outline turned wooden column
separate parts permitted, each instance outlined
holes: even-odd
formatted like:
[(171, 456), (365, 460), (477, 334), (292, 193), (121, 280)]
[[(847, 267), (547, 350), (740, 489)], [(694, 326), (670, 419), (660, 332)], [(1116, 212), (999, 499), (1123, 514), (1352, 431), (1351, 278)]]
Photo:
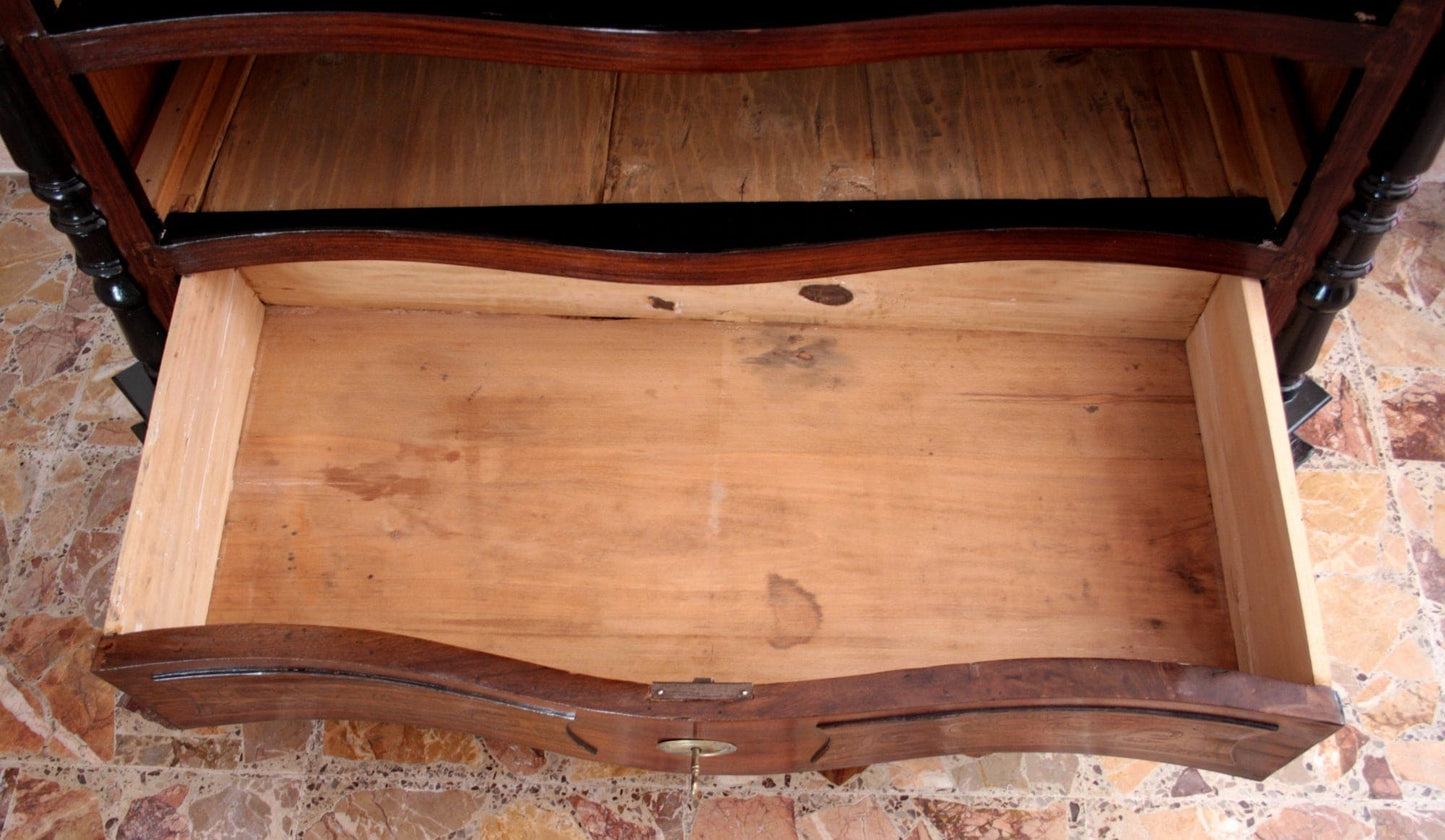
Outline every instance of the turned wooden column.
[(144, 290), (131, 275), (108, 229), (106, 219), (92, 201), (89, 185), (79, 176), (64, 142), (29, 87), (8, 49), (0, 44), (0, 132), (16, 163), (29, 175), (31, 191), (49, 206), (51, 224), (68, 237), (74, 250), (78, 270), (93, 278), (95, 295), (115, 314), (129, 348), (152, 382), (156, 381), (167, 332), (149, 306)]
[(1355, 297), (1359, 280), (1372, 270), (1375, 253), (1383, 236), (1398, 224), (1400, 206), (1416, 192), (1422, 174), (1430, 167), (1445, 140), (1445, 86), (1442, 82), (1442, 71), (1445, 67), (1445, 44), (1438, 37), (1394, 110), (1381, 135), (1369, 152), (1370, 167), (1356, 180), (1354, 200), (1340, 213), (1337, 228), (1309, 280), (1301, 288), (1293, 311), (1274, 341), (1282, 393), (1288, 409), (1292, 401), (1305, 398), (1306, 373), (1316, 362), (1333, 320)]

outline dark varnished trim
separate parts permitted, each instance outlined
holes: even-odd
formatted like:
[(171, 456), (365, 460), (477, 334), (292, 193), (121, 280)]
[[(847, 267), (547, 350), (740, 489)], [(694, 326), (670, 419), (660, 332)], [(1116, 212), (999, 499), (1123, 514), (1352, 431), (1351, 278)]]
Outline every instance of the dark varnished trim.
[(81, 177), (56, 128), (31, 89), (7, 45), (0, 43), (0, 131), (17, 164), (28, 174), (31, 191), (48, 206), (51, 225), (68, 237), (75, 254), (77, 268), (93, 279), (92, 287), (97, 298), (111, 310), (131, 351), (152, 383), (157, 378), (166, 336), (165, 328), (149, 306), (146, 291), (137, 281), (116, 243), (111, 224), (94, 202), (92, 187)]
[(1272, 333), (1278, 333), (1296, 305), (1298, 293), (1308, 283), (1335, 234), (1340, 211), (1350, 200), (1354, 182), (1370, 163), (1367, 152), (1380, 137), (1393, 110), (1412, 78), (1408, 68), (1416, 68), (1441, 27), (1443, 6), (1436, 0), (1403, 0), (1387, 28), (1372, 44), (1364, 67), (1352, 84), (1353, 91), (1332, 135), (1328, 153), (1321, 157), (1300, 201), (1281, 251), (1281, 258), (1265, 278), (1269, 289), (1267, 300)]
[(177, 278), (167, 265), (157, 262), (153, 246), (161, 225), (85, 76), (72, 76), (65, 68), (65, 60), (54, 41), (44, 36), (36, 5), (21, 0), (0, 3), (0, 26), (5, 41), (31, 91), (58, 134), (57, 152), (67, 154), (90, 190), (94, 204), (106, 220), (108, 231), (129, 271), (147, 295), (149, 306), (165, 326), (174, 305)]
[(1272, 732), (1280, 730), (1278, 724), (1236, 716), (1190, 712), (1183, 712), (1140, 707), (1089, 705), (1052, 705), (1021, 709), (1016, 706), (975, 708), (869, 718), (819, 724), (820, 729), (827, 730), (887, 723), (906, 723), (954, 719), (962, 716), (1010, 713), (1022, 711), (1113, 712), (1151, 715), (1160, 715), (1176, 719), (1212, 722)]
[[(911, 754), (915, 744), (888, 740), (915, 724), (930, 732), (944, 719), (956, 728), (971, 714), (1047, 720), (1051, 714), (1104, 721), (1135, 715), (1165, 717), (1187, 737), (1174, 747), (1178, 760), (1251, 776), (1265, 775), (1343, 724), (1338, 700), (1329, 688), (1293, 684), (1215, 668), (1124, 660), (1060, 659), (1014, 660), (907, 670), (852, 677), (760, 685), (748, 704), (705, 700), (660, 705), (650, 702), (647, 684), (589, 677), (427, 641), (371, 631), (302, 626), (236, 625), (159, 630), (108, 637), (98, 646), (94, 671), (176, 726), (197, 726), (282, 717), (350, 717), (439, 726), (517, 739), (569, 754), (655, 769), (682, 770), (686, 761), (648, 749), (657, 740), (674, 737), (709, 737), (749, 744), (749, 750), (712, 760), (708, 772), (773, 772), (822, 768), (818, 752), (831, 740), (839, 761), (856, 763), (859, 750), (873, 750), (877, 762)], [(1078, 732), (1049, 736), (1045, 726), (1042, 749), (1078, 745)], [(1249, 743), (1223, 764), (1215, 748), (1220, 737)], [(1137, 754), (1139, 745), (1118, 743), (1120, 754)], [(1108, 734), (1096, 747), (1109, 752)]]
[(678, 31), (580, 27), (460, 17), (366, 11), (277, 12), (183, 17), (97, 27), (53, 35), (73, 72), (205, 56), (342, 51), (425, 54), (612, 71), (647, 72), (717, 72), (789, 69), (892, 60), (967, 51), (1093, 47), (1165, 47), (1261, 53), (1285, 58), (1359, 65), (1367, 58), (1383, 27), (1253, 11), (1127, 5), (1067, 6), (1041, 5), (922, 14), (888, 19), (767, 28)]
[(370, 258), (442, 263), (621, 282), (735, 284), (813, 278), (905, 267), (1010, 258), (1132, 262), (1257, 276), (1268, 270), (1276, 252), (1257, 245), (1273, 231), (1266, 203), (1258, 199), (1128, 199), (1067, 201), (932, 201), (631, 205), (273, 213), (175, 214), (169, 221), (161, 246), (181, 274), (265, 263)]
[(1421, 179), (1445, 145), (1445, 36), (1439, 36), (1425, 57), (1370, 153), (1371, 167), (1356, 180), (1354, 200), (1339, 213), (1337, 227), (1315, 270), (1299, 290), (1296, 305), (1274, 341), (1283, 395), (1287, 409), (1304, 387), (1307, 371), (1314, 366), (1337, 314), (1345, 309), (1355, 297), (1360, 281), (1372, 271), (1376, 252), (1384, 237), (1399, 224), (1401, 206), (1415, 194)]
[(575, 719), (575, 713), (512, 699), (484, 692), (464, 691), (438, 682), (369, 673), (351, 670), (325, 669), (294, 666), (290, 667), (237, 667), (191, 669), (159, 672), (150, 676), (153, 682), (182, 680), (227, 679), (281, 676), (295, 676), (337, 679), (359, 680), (438, 692), (499, 705), (525, 712), (547, 716), (569, 721)]
[[(767, 0), (736, 0), (727, 4), (540, 4), (523, 0), (491, 0), (484, 4), (459, 4), (451, 0), (213, 0), (201, 5), (189, 0), (130, 0), (124, 4), (109, 0), (68, 0), (52, 13), (51, 30), (64, 31), (133, 22), (242, 13), (328, 11), (426, 14), (458, 19), (500, 20), (568, 27), (624, 30), (681, 31), (751, 30), (826, 24), (864, 22), (881, 17), (872, 7), (843, 4), (781, 4)], [(1265, 12), (1320, 20), (1387, 23), (1400, 0), (1276, 0), (1187, 0), (1169, 4), (1174, 7)], [(1027, 6), (1078, 7), (1099, 6), (1098, 0), (895, 0), (886, 11), (894, 17)], [(1149, 0), (1115, 0), (1111, 5), (1134, 8), (1160, 5)]]

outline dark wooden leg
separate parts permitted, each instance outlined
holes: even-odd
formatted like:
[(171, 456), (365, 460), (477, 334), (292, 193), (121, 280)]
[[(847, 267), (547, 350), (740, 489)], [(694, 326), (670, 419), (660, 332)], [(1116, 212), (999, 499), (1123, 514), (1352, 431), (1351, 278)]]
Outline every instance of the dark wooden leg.
[(1437, 39), (1370, 153), (1370, 167), (1356, 182), (1354, 199), (1340, 215), (1337, 229), (1309, 281), (1301, 288), (1295, 307), (1274, 342), (1281, 387), (1297, 467), (1314, 449), (1294, 435), (1295, 429), (1330, 399), (1306, 374), (1316, 362), (1334, 318), (1354, 299), (1360, 279), (1372, 271), (1374, 256), (1382, 237), (1397, 225), (1400, 206), (1416, 192), (1422, 174), (1431, 166), (1445, 139), (1445, 73), (1445, 42)]
[(144, 290), (130, 274), (108, 230), (106, 220), (91, 199), (90, 188), (78, 174), (68, 150), (20, 72), (8, 50), (0, 44), (0, 132), (16, 163), (29, 174), (31, 190), (50, 207), (50, 222), (70, 239), (79, 270), (92, 277), (95, 294), (115, 315), (129, 347), (152, 384), (158, 374), (166, 335), (164, 327), (149, 307)]

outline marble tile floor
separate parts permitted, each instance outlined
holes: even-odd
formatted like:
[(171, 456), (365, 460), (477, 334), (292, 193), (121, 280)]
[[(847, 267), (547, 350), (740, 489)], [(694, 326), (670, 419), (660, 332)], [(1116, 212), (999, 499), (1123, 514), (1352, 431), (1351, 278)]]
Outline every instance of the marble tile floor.
[(27, 838), (512, 838), (624, 840), (635, 838), (808, 838), (846, 840), (949, 840), (953, 838), (1445, 838), (1445, 725), (1441, 704), (1445, 659), (1445, 183), (1428, 183), (1412, 204), (1355, 306), (1338, 322), (1317, 375), (1337, 398), (1304, 432), (1322, 451), (1298, 474), (1337, 690), (1347, 699), (1348, 727), (1263, 784), (1147, 761), (1066, 755), (948, 757), (879, 765), (846, 780), (810, 773), (760, 778), (710, 777), (699, 802), (689, 800), (680, 777), (623, 770), (460, 734), (357, 721), (291, 722), (173, 732), (125, 708), (111, 688), (88, 674), (138, 461), (133, 412), (107, 380), (130, 361), (108, 314), (94, 299), (40, 205), (12, 178), (0, 180), (0, 623), (0, 840)]

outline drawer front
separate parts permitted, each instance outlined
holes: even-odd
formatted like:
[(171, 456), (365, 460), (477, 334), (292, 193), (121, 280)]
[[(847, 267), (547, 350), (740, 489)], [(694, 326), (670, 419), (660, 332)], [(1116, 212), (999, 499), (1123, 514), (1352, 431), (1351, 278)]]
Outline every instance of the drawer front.
[(186, 727), (285, 718), (377, 719), (463, 731), (611, 763), (677, 772), (688, 770), (688, 759), (659, 750), (657, 744), (674, 739), (708, 739), (735, 745), (737, 751), (703, 760), (704, 773), (770, 773), (829, 769), (947, 753), (983, 754), (998, 751), (1088, 752), (1173, 762), (1255, 778), (1265, 777), (1344, 724), (1334, 692), (1225, 670), (1122, 660), (1021, 660), (888, 673), (850, 678), (757, 686), (742, 700), (657, 701), (650, 686), (590, 678), (411, 638), (356, 630), (258, 625), (200, 627), (109, 636), (100, 646), (94, 670), (169, 723)]

